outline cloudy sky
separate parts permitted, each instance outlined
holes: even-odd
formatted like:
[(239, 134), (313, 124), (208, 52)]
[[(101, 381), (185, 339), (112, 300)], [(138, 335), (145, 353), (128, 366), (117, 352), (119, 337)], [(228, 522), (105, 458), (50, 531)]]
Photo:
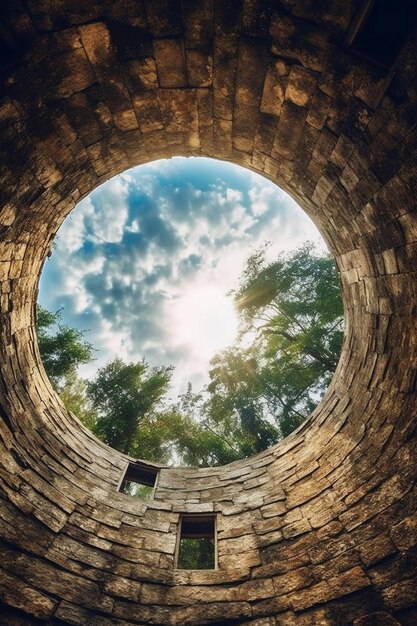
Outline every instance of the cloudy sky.
[(91, 376), (117, 354), (129, 362), (145, 359), (152, 365), (175, 365), (171, 396), (185, 391), (189, 380), (196, 391), (206, 384), (210, 358), (219, 350), (233, 342), (237, 325), (231, 299), (225, 294), (236, 286), (247, 257), (267, 241), (271, 241), (270, 255), (293, 248), (310, 239), (324, 245), (314, 225), (292, 199), (269, 181), (235, 165), (203, 158), (178, 158), (162, 160), (130, 170), (104, 184), (79, 203), (64, 223), (56, 238), (56, 249), (46, 263), (41, 277), (39, 303), (53, 311), (62, 308), (63, 319), (71, 326), (88, 331), (86, 337), (97, 349), (95, 362), (80, 369), (82, 376)]

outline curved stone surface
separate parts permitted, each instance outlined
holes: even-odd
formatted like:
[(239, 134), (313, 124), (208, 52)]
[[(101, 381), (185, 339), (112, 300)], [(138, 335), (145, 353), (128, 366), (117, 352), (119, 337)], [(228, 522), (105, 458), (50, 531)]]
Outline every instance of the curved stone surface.
[[(384, 624), (414, 625), (417, 621), (416, 542), (416, 378), (417, 142), (416, 35), (409, 36), (394, 66), (386, 70), (356, 55), (345, 42), (361, 8), (357, 0), (239, 0), (228, 2), (209, 0), (93, 0), (86, 2), (32, 0), (3, 2), (0, 33), (1, 62), (0, 353), (0, 588), (2, 624), (71, 624), (89, 626), (241, 624), (290, 626)], [(230, 160), (267, 176), (291, 194), (316, 222), (337, 258), (343, 283), (346, 315), (346, 334), (341, 361), (326, 397), (308, 421), (290, 438), (256, 457), (215, 469), (162, 469), (154, 501), (145, 505), (116, 491), (127, 458), (96, 441), (64, 407), (53, 392), (40, 362), (33, 325), (38, 275), (60, 223), (77, 201), (105, 180), (128, 167), (162, 157), (199, 154)], [(181, 512), (217, 512), (219, 567), (215, 572), (181, 572), (173, 568), (178, 517)]]

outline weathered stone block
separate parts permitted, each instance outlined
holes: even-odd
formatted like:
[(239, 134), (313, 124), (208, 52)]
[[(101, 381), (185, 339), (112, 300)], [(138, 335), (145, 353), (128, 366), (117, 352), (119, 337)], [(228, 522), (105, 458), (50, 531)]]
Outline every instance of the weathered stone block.
[(162, 40), (155, 40), (153, 43), (155, 59), (159, 83), (162, 88), (176, 88), (187, 86), (187, 81), (184, 50), (182, 41), (174, 39), (173, 40), (166, 39)]
[(285, 93), (285, 98), (297, 105), (303, 107), (307, 107), (309, 104), (316, 87), (317, 80), (315, 74), (298, 65), (292, 65), (288, 77), (288, 82)]
[(164, 90), (159, 92), (158, 98), (161, 109), (162, 118), (167, 132), (186, 132), (190, 130), (198, 131), (198, 112), (194, 90)]
[(49, 95), (55, 98), (65, 98), (87, 88), (93, 84), (97, 79), (87, 58), (85, 51), (81, 48), (77, 48), (69, 53), (64, 54), (51, 61), (45, 79), (50, 86)]
[(200, 87), (209, 87), (212, 83), (212, 56), (197, 50), (186, 50), (186, 63), (188, 82), (189, 86)]
[(0, 571), (0, 580), (2, 600), (10, 606), (18, 609), (25, 610), (38, 619), (48, 619), (53, 613), (56, 604), (53, 599), (25, 585), (17, 579), (7, 575), (4, 571)]
[(417, 516), (415, 513), (414, 515), (407, 517), (401, 522), (393, 527), (390, 534), (391, 539), (400, 550), (406, 550), (413, 547), (417, 544)]
[(261, 112), (279, 116), (285, 97), (285, 92), (288, 82), (289, 66), (285, 64), (283, 60), (278, 60), (267, 69), (260, 108)]

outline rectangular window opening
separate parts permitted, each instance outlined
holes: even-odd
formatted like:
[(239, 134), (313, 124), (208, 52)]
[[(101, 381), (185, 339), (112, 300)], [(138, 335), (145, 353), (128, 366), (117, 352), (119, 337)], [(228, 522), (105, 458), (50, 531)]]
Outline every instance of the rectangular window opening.
[(126, 471), (120, 486), (119, 491), (127, 495), (138, 498), (145, 501), (149, 501), (153, 498), (158, 472), (157, 468), (140, 463), (129, 463)]
[(346, 42), (354, 52), (381, 67), (387, 69), (393, 65), (412, 30), (416, 27), (417, 17), (417, 4), (415, 0), (364, 0), (348, 33)]
[(180, 519), (179, 530), (179, 534), (177, 544), (177, 552), (176, 565), (177, 569), (192, 570), (213, 570), (217, 568), (216, 516), (212, 515), (203, 515), (182, 515)]

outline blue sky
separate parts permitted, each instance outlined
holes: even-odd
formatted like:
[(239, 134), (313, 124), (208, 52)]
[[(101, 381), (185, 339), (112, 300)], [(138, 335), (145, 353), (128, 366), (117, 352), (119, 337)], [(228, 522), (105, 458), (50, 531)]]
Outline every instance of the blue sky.
[(271, 242), (269, 253), (271, 258), (282, 250), (289, 250), (310, 239), (324, 249), (324, 244), (312, 222), (290, 197), (266, 179), (233, 164), (202, 158), (176, 157), (131, 169), (105, 183), (80, 202), (61, 227), (56, 238), (56, 249), (46, 263), (41, 277), (39, 303), (53, 311), (62, 308), (63, 319), (71, 326), (88, 331), (86, 337), (97, 349), (95, 362), (80, 369), (81, 375), (88, 377), (117, 354), (129, 362), (145, 359), (152, 365), (175, 365), (171, 396), (185, 391), (189, 380), (196, 391), (206, 383), (210, 358), (219, 350), (233, 342), (237, 327), (236, 318), (228, 291), (236, 286), (247, 257), (267, 241)]

